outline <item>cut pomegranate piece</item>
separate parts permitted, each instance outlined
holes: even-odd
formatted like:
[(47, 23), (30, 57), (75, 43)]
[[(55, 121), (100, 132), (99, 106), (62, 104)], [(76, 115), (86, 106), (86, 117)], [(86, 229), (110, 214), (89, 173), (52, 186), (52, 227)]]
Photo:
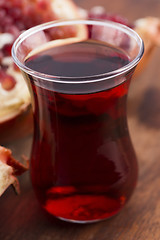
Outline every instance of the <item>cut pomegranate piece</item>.
[(137, 67), (134, 75), (136, 75), (137, 76), (147, 65), (154, 51), (157, 46), (160, 46), (160, 19), (159, 19), (155, 17), (145, 17), (147, 18), (137, 19), (139, 20), (135, 21), (135, 25), (134, 30), (140, 35), (144, 42), (144, 49), (145, 47), (144, 55), (142, 59)]
[[(1, 0), (0, 3), (0, 67), (0, 133), (0, 140), (3, 144), (4, 140), (5, 132), (3, 131), (4, 127), (3, 126), (9, 123), (8, 128), (10, 125), (13, 129), (11, 122), (13, 119), (13, 126), (17, 122), (15, 118), (19, 118), (19, 115), (22, 114), (25, 116), (24, 111), (28, 112), (30, 116), (31, 111), (28, 111), (31, 101), (29, 92), (25, 82), (20, 72), (9, 57), (10, 57), (11, 53), (10, 53), (13, 42), (18, 35), (23, 31), (29, 28), (47, 21), (56, 20), (63, 18), (67, 18), (71, 19), (80, 17), (78, 7), (70, 0), (21, 0), (23, 1), (15, 0)], [(62, 35), (62, 37), (72, 36), (76, 36), (83, 33), (83, 27), (80, 27), (76, 29), (69, 28), (65, 28), (65, 30)], [(28, 131), (30, 134), (30, 129), (32, 129), (32, 126), (28, 126)], [(6, 132), (6, 134), (11, 131), (12, 133), (12, 128)], [(11, 139), (11, 135), (8, 135), (8, 139)], [(33, 123), (30, 119), (28, 123)], [(18, 126), (19, 130), (20, 128), (19, 124)], [(22, 126), (22, 131), (24, 129)]]
[(20, 175), (23, 173), (28, 170), (29, 166), (28, 161), (26, 162), (26, 166), (22, 164), (13, 158), (12, 153), (10, 150), (1, 146), (0, 147), (0, 185), (0, 197), (6, 189), (12, 184), (13, 185), (16, 192), (19, 193), (20, 191), (18, 179), (15, 177)]

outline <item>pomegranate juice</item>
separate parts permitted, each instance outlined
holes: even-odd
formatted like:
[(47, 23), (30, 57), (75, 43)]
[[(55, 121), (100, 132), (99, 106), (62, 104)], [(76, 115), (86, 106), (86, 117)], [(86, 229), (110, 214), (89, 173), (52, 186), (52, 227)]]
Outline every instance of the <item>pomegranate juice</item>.
[[(31, 166), (31, 176), (34, 189), (41, 204), (48, 212), (56, 217), (72, 221), (82, 222), (95, 221), (107, 218), (116, 214), (124, 205), (131, 195), (136, 183), (137, 177), (137, 165), (135, 155), (129, 137), (126, 116), (126, 101), (131, 73), (122, 77), (126, 79), (120, 84), (116, 84), (116, 79), (112, 79), (113, 85), (109, 87), (104, 85), (104, 91), (97, 89), (93, 92), (85, 93), (85, 84), (83, 84), (84, 89), (84, 93), (79, 94), (75, 93), (70, 90), (70, 93), (59, 92), (55, 90), (53, 82), (46, 82), (33, 77), (29, 76), (31, 84), (33, 102), (34, 118), (34, 135)], [(56, 76), (60, 79), (65, 76), (71, 81), (77, 79), (79, 82), (84, 76), (89, 78), (96, 75), (103, 74), (119, 69), (129, 63), (129, 58), (126, 53), (105, 44), (89, 41), (76, 43), (58, 47), (40, 53), (26, 60), (25, 65), (35, 71)]]

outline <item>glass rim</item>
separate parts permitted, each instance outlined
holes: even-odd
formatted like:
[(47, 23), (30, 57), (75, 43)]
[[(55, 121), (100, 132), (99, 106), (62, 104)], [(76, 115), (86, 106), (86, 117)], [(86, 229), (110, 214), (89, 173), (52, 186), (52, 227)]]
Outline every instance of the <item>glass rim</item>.
[[(82, 19), (73, 19), (71, 20), (59, 20), (47, 22), (33, 27), (25, 31), (21, 34), (19, 36), (15, 41), (13, 44), (11, 52), (15, 63), (18, 67), (26, 73), (34, 77), (53, 82), (67, 84), (67, 83), (76, 84), (89, 83), (94, 82), (98, 82), (109, 79), (114, 78), (126, 73), (135, 67), (141, 59), (143, 55), (144, 51), (144, 45), (143, 41), (140, 37), (137, 32), (125, 25), (115, 22), (108, 20), (100, 20), (88, 19), (90, 20)], [(127, 64), (124, 66), (118, 69), (108, 72), (100, 74), (96, 74), (91, 76), (71, 77), (52, 75), (39, 72), (32, 69), (26, 66), (20, 61), (16, 55), (17, 50), (21, 43), (27, 38), (36, 33), (40, 31), (59, 26), (75, 25), (78, 24), (82, 24), (91, 25), (115, 27), (117, 30), (121, 30), (122, 31), (131, 37), (135, 39), (139, 47), (139, 51), (135, 58)]]

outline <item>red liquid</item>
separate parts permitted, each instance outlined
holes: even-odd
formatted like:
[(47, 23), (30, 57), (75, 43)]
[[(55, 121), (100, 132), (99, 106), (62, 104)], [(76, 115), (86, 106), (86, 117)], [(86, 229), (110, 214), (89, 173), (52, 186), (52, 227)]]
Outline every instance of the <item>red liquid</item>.
[[(34, 120), (35, 128), (31, 167), (31, 175), (34, 189), (41, 204), (48, 212), (55, 216), (68, 220), (81, 222), (90, 221), (94, 221), (107, 218), (116, 214), (124, 205), (131, 195), (135, 186), (137, 178), (137, 165), (135, 156), (128, 133), (126, 117), (126, 101), (129, 84), (130, 74), (123, 83), (105, 90), (87, 94), (69, 94), (59, 93), (53, 90), (55, 85), (50, 83), (47, 88), (40, 86), (41, 82), (30, 77), (31, 79), (34, 102)], [(57, 51), (42, 53), (46, 56), (37, 55), (27, 60), (26, 65), (35, 70), (56, 75), (75, 76), (82, 76), (103, 73), (117, 69), (127, 64), (129, 60), (126, 54), (105, 45), (98, 46), (94, 43), (85, 42), (61, 47)], [(113, 79), (113, 86), (116, 80)]]

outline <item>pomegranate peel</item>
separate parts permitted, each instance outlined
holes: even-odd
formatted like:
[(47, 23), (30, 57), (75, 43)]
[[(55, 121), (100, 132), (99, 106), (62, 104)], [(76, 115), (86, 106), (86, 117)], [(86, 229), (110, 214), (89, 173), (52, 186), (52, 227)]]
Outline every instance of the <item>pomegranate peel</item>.
[(27, 159), (26, 164), (27, 165), (24, 165), (13, 158), (11, 150), (8, 149), (4, 147), (0, 146), (0, 185), (0, 196), (2, 195), (7, 188), (12, 184), (17, 194), (21, 193), (20, 192), (20, 190), (19, 183), (17, 177), (18, 176), (22, 174), (26, 171), (27, 171), (29, 167), (29, 163)]

